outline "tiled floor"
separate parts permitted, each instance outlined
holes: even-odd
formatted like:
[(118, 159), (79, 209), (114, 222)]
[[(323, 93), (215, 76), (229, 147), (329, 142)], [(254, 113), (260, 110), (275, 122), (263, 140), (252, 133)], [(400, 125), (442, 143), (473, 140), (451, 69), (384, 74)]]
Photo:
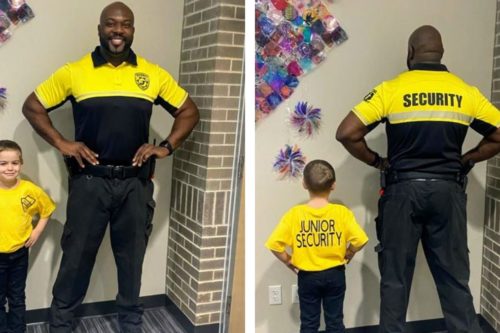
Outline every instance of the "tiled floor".
[[(159, 308), (153, 308), (145, 310), (143, 318), (143, 333), (186, 333), (179, 324), (165, 308), (161, 307)], [(74, 333), (118, 333), (119, 331), (116, 316), (110, 316), (99, 316), (82, 318), (78, 320)], [(48, 324), (44, 323), (40, 323), (38, 324), (30, 324), (27, 329), (27, 333), (49, 333)]]

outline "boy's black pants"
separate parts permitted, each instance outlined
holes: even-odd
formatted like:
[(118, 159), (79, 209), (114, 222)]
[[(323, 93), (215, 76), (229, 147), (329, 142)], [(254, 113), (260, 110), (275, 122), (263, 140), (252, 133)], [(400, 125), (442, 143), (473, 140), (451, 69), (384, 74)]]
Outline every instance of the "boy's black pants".
[[(0, 253), (0, 333), (21, 333), (25, 332), (26, 328), (25, 314), (26, 310), (25, 299), (25, 290), (27, 275), (29, 250), (24, 247), (12, 253)], [(6, 312), (6, 305), (8, 302), (9, 312)]]
[(324, 316), (326, 326), (325, 333), (343, 333), (345, 330), (343, 322), (343, 303), (346, 289), (345, 274), (345, 266), (342, 265), (322, 271), (313, 272), (299, 271), (298, 276), (298, 288), (301, 324), (300, 333), (317, 333), (320, 325), (321, 306), (323, 305)]

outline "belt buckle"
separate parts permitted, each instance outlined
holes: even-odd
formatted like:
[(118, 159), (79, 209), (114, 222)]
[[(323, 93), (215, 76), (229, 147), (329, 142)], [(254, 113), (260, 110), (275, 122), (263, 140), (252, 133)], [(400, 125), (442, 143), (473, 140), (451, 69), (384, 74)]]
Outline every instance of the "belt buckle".
[(118, 166), (110, 166), (111, 168), (111, 178), (125, 179), (125, 168), (122, 166), (116, 165)]

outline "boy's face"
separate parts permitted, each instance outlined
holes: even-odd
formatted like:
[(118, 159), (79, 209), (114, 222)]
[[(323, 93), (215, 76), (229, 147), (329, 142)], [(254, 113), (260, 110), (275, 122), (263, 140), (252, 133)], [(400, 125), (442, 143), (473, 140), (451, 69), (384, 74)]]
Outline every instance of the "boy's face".
[(20, 153), (15, 150), (5, 150), (0, 152), (0, 183), (9, 184), (17, 180), (17, 178), (20, 172), (22, 163)]

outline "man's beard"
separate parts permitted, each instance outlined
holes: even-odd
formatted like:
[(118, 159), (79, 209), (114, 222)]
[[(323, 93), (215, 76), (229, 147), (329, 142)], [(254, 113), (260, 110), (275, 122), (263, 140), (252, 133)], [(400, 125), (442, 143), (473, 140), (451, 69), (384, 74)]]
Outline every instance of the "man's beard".
[(110, 44), (111, 43), (109, 38), (107, 37), (99, 36), (100, 44), (100, 46), (106, 50), (110, 55), (115, 56), (125, 55), (130, 49), (132, 44), (132, 40), (128, 39), (123, 40), (124, 44), (123, 46), (123, 50), (119, 51), (113, 48)]

